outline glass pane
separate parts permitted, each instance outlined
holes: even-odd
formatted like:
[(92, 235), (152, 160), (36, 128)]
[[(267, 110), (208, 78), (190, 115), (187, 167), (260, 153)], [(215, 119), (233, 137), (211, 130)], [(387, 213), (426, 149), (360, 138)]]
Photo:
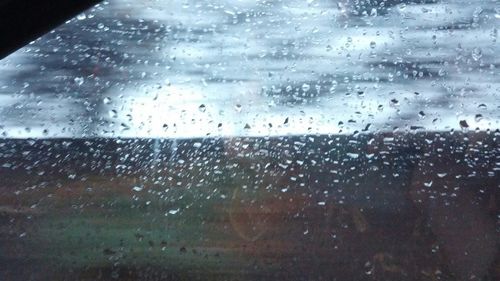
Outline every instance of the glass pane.
[(499, 46), (497, 42), (500, 13), (497, 0), (363, 0), (213, 1), (119, 0), (101, 3), (0, 61), (0, 280), (500, 280), (500, 253), (498, 249), (500, 226), (500, 110)]

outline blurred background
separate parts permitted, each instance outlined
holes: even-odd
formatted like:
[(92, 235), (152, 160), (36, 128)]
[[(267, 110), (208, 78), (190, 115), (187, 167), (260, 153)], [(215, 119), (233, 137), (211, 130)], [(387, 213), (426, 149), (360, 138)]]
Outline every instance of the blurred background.
[(500, 216), (499, 205), (500, 175), (500, 85), (498, 31), (500, 12), (497, 0), (396, 0), (214, 1), (119, 0), (102, 2), (0, 61), (0, 278), (4, 280), (500, 280)]
[(121, 0), (103, 3), (87, 11), (0, 62), (1, 133), (6, 137), (155, 137), (256, 136), (316, 134), (351, 134), (356, 131), (393, 131), (471, 129), (499, 129), (498, 23), (500, 19), (497, 1), (386, 1), (175, 1), (135, 1)]

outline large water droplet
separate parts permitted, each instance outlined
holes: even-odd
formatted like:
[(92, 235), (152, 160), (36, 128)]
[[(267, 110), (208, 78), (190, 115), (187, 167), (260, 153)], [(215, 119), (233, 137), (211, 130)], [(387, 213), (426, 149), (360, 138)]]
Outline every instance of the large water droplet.
[(302, 90), (305, 92), (306, 92), (310, 90), (310, 85), (306, 83), (305, 82), (302, 86)]
[(143, 187), (141, 186), (135, 186), (131, 189), (134, 189), (132, 190), (138, 192), (143, 190)]
[(74, 78), (74, 81), (76, 85), (81, 86), (84, 82), (84, 78), (82, 77), (78, 77)]
[(475, 47), (472, 51), (472, 57), (475, 61), (479, 61), (477, 60), (481, 59), (482, 55), (482, 50), (479, 48)]

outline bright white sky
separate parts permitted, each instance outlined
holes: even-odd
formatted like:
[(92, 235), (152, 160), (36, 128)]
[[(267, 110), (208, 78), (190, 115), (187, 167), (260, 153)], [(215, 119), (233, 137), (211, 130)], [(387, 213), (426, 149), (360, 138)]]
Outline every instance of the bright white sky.
[[(0, 129), (9, 137), (155, 137), (182, 138), (212, 136), (252, 136), (353, 133), (366, 128), (370, 131), (406, 131), (413, 127), (434, 130), (460, 129), (460, 121), (465, 120), (471, 129), (498, 129), (500, 120), (500, 78), (498, 69), (500, 48), (497, 42), (498, 10), (493, 9), (495, 1), (479, 1), (474, 5), (453, 1), (447, 4), (397, 5), (385, 11), (371, 11), (367, 17), (352, 16), (352, 7), (330, 1), (143, 1), (121, 0), (105, 4), (85, 13), (0, 62)], [(107, 58), (101, 54), (107, 52), (123, 59)], [(463, 28), (460, 24), (476, 22), (471, 28)], [(94, 65), (89, 73), (89, 61)], [(93, 61), (92, 56), (102, 59)]]

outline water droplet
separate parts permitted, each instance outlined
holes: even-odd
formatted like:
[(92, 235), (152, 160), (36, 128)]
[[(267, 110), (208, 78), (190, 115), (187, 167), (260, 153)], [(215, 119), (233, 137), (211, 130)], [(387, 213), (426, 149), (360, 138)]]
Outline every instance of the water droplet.
[(103, 99), (103, 103), (106, 104), (111, 104), (112, 100), (110, 99), (112, 98), (106, 97)]
[(371, 43), (370, 41), (370, 48), (374, 49), (376, 46), (376, 42), (372, 41)]
[(205, 112), (206, 110), (206, 106), (203, 104), (202, 103), (199, 107), (199, 111), (201, 112)]
[(487, 105), (483, 103), (481, 104), (479, 104), (478, 107), (479, 109), (486, 110), (487, 109)]
[(111, 118), (117, 118), (118, 114), (118, 113), (114, 108), (112, 111), (111, 109), (108, 113)]
[(334, 79), (331, 83), (331, 85), (330, 92), (333, 93), (337, 87), (338, 86), (338, 82), (335, 80)]
[(130, 129), (130, 128), (127, 124), (123, 123), (121, 123), (120, 127), (122, 131), (125, 131)]
[(310, 90), (310, 85), (306, 83), (305, 82), (302, 86), (302, 90), (305, 92), (306, 92)]
[(82, 77), (78, 77), (74, 78), (74, 81), (77, 86), (81, 86), (84, 82), (84, 78)]
[(179, 213), (180, 209), (179, 208), (175, 209), (172, 209), (167, 212), (168, 213), (164, 215), (170, 215), (168, 214), (173, 215), (174, 215), (178, 213)]
[(439, 178), (443, 178), (448, 174), (444, 172), (442, 173), (437, 173), (437, 175)]
[(85, 13), (82, 13), (78, 15), (77, 18), (79, 20), (85, 20), (87, 17)]
[(143, 187), (141, 186), (135, 186), (131, 189), (133, 189), (133, 191), (139, 192), (143, 190)]
[(351, 158), (355, 159), (359, 157), (359, 154), (357, 153), (347, 153), (347, 156)]
[(479, 48), (475, 47), (472, 51), (472, 57), (475, 61), (479, 61), (477, 60), (481, 59), (482, 55), (482, 50)]
[(388, 81), (390, 82), (394, 81), (394, 74), (393, 73), (389, 73), (388, 76)]

